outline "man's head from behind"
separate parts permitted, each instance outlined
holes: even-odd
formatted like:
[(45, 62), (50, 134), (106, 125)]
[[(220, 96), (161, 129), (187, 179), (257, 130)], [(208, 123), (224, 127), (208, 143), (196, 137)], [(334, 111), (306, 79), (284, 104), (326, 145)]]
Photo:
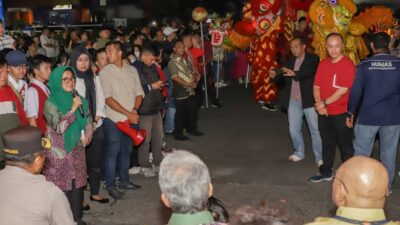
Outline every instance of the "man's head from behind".
[(200, 158), (193, 154), (186, 151), (177, 150), (167, 155), (163, 160), (160, 166), (159, 179), (159, 183), (162, 194), (161, 199), (166, 206), (170, 208), (176, 213), (193, 213), (205, 210), (207, 205), (207, 200), (212, 194), (213, 189), (210, 180), (209, 172), (207, 166), (202, 162)]
[(33, 127), (20, 127), (9, 130), (5, 133), (2, 138), (4, 146), (3, 152), (6, 165), (14, 166), (22, 168), (34, 174), (39, 174), (43, 167), (45, 161), (45, 157), (43, 153), (44, 148), (50, 148), (50, 142), (46, 139), (42, 139), (41, 130), (37, 128)]
[(388, 188), (388, 173), (384, 166), (376, 160), (368, 157), (359, 156), (355, 156), (342, 164), (337, 171), (333, 184), (332, 197), (334, 202), (338, 207), (367, 208), (383, 208)]
[(383, 32), (379, 32), (375, 34), (374, 35), (372, 38), (371, 47), (374, 52), (377, 53), (377, 51), (386, 51), (386, 53), (389, 49), (389, 45), (391, 40), (391, 38), (387, 33)]

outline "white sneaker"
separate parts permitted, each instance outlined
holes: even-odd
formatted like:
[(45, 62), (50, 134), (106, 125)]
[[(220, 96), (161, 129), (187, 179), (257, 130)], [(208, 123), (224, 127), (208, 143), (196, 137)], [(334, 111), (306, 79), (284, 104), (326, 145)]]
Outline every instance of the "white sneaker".
[(152, 169), (154, 168), (150, 168), (142, 167), (140, 170), (140, 175), (141, 175), (148, 178), (153, 177), (157, 176), (156, 175), (156, 172)]
[(140, 173), (140, 171), (141, 167), (131, 167), (133, 168), (129, 169), (129, 174), (131, 175), (135, 175)]
[(296, 162), (302, 160), (303, 158), (298, 157), (298, 156), (294, 154), (290, 156), (289, 155), (289, 159), (288, 157), (289, 161)]
[(220, 83), (221, 87), (225, 87), (228, 86), (228, 82), (227, 84), (224, 80), (222, 80), (218, 83)]
[(222, 87), (220, 83), (218, 82), (217, 84), (217, 82), (214, 84), (215, 88), (221, 88)]
[(152, 163), (152, 168), (156, 174), (158, 173), (160, 168), (158, 167), (160, 166), (157, 166), (153, 164)]
[(238, 80), (239, 85), (240, 84), (243, 84), (244, 83), (243, 78), (240, 77)]
[(319, 167), (323, 165), (323, 160), (319, 160), (317, 163), (318, 168)]
[(153, 154), (151, 151), (149, 154), (149, 162), (152, 163), (153, 159)]

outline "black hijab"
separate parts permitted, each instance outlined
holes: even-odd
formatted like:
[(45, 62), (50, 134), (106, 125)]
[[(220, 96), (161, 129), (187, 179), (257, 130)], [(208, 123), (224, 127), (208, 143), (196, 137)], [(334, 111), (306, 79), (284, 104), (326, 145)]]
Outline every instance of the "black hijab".
[(92, 117), (94, 121), (94, 119), (96, 115), (96, 89), (94, 79), (95, 79), (91, 66), (91, 62), (89, 63), (89, 67), (87, 71), (83, 72), (78, 70), (76, 64), (76, 63), (78, 59), (82, 54), (86, 54), (89, 58), (89, 62), (91, 58), (89, 53), (87, 49), (83, 46), (79, 45), (72, 50), (71, 55), (71, 66), (75, 69), (77, 77), (84, 80), (86, 92), (85, 93), (85, 97), (88, 102), (89, 110)]

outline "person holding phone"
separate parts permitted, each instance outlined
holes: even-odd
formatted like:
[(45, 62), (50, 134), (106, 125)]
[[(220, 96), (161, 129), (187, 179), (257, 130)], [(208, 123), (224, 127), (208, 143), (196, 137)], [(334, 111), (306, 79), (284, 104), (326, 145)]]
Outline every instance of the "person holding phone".
[[(145, 96), (141, 105), (138, 111), (140, 117), (139, 126), (147, 131), (147, 135), (145, 141), (139, 148), (139, 160), (141, 167), (140, 174), (146, 177), (152, 177), (156, 176), (158, 168), (163, 156), (161, 151), (163, 143), (163, 123), (161, 111), (164, 107), (164, 99), (161, 92), (166, 83), (160, 80), (160, 76), (156, 68), (155, 61), (157, 53), (157, 47), (152, 43), (148, 43), (143, 46), (139, 60), (134, 63), (135, 68), (137, 69)], [(153, 157), (152, 163), (149, 162), (150, 144)]]

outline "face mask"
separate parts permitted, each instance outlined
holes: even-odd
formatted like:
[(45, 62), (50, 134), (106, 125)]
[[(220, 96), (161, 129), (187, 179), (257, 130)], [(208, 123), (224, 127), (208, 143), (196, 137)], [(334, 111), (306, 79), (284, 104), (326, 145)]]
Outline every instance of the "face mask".
[(137, 59), (139, 59), (140, 55), (140, 51), (135, 51), (134, 54)]

